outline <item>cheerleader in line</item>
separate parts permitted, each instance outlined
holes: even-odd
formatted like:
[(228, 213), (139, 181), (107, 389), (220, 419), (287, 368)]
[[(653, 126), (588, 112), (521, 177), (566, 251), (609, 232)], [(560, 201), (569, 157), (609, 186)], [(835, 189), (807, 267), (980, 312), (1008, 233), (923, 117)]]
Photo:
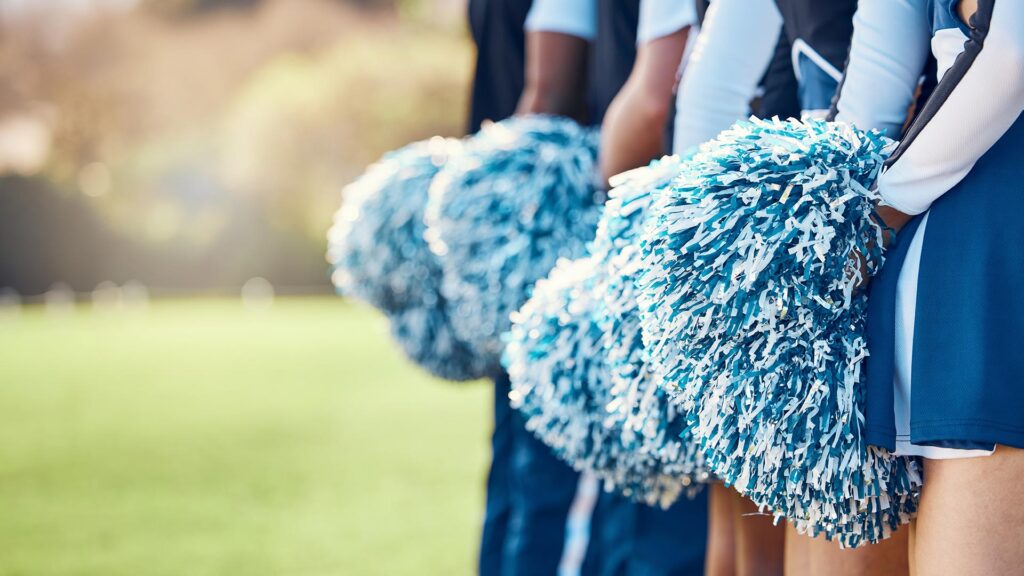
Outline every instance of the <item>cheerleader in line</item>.
[[(528, 84), (563, 86), (563, 90), (555, 91), (555, 101), (576, 118), (602, 126), (601, 165), (602, 179), (628, 169), (641, 166), (664, 153), (663, 134), (671, 108), (675, 74), (682, 58), (689, 30), (696, 18), (692, 3), (681, 7), (676, 0), (648, 0), (623, 2), (619, 0), (536, 0), (527, 21), (529, 61), (537, 64), (527, 70)], [(655, 575), (695, 575), (703, 572), (706, 531), (706, 501), (703, 494), (694, 500), (680, 501), (668, 510), (655, 509), (613, 493), (601, 493), (594, 507), (583, 573), (607, 575), (640, 573)], [(527, 89), (521, 102), (520, 113), (539, 112), (544, 103)], [(583, 38), (593, 42), (587, 55), (572, 39)], [(533, 37), (538, 30), (546, 30), (551, 37)], [(580, 89), (583, 73), (588, 71), (585, 90)], [(585, 102), (581, 102), (580, 93), (585, 93)]]
[[(715, 0), (711, 5), (704, 27), (683, 80), (677, 104), (674, 150), (679, 151), (689, 149), (715, 137), (720, 131), (749, 115), (748, 104), (767, 68), (770, 74), (763, 84), (795, 82), (802, 116), (821, 117), (827, 114), (836, 90), (852, 33), (852, 17), (856, 8), (855, 0), (822, 3), (805, 0)], [(905, 544), (899, 538), (835, 556), (839, 549), (832, 543), (820, 551), (812, 550), (810, 539), (796, 535), (796, 530), (773, 526), (770, 516), (759, 516), (753, 503), (720, 483), (711, 488), (711, 509), (719, 512), (713, 515), (712, 533), (717, 535), (716, 523), (734, 525), (737, 574), (772, 573), (803, 574), (826, 573), (869, 573), (882, 565), (887, 569), (906, 565)], [(769, 69), (774, 47), (782, 45), (792, 63), (789, 70)], [(765, 116), (776, 115), (776, 110), (763, 110)]]
[(1024, 145), (1024, 4), (1016, 0), (861, 0), (849, 63), (837, 104), (838, 120), (898, 133), (930, 48), (938, 65), (939, 82), (876, 183), (884, 203), (878, 212), (898, 234), (880, 274), (871, 283), (869, 322), (869, 374), (867, 418), (869, 441), (897, 453), (924, 457), (924, 480), (918, 516), (910, 528), (911, 569), (913, 574), (1020, 574), (1024, 568), (1024, 541), (1018, 531), (1024, 520), (1024, 388), (1019, 384), (1024, 368), (1024, 254), (1024, 238), (1021, 151)]
[[(578, 475), (524, 429), (522, 419), (510, 408), (508, 396), (511, 387), (506, 374), (495, 377), (494, 428), (491, 441), (492, 461), (488, 472), (486, 507), (479, 554), (478, 573), (483, 576), (554, 573), (562, 563), (567, 538), (566, 519), (576, 494)], [(476, 132), (485, 120), (500, 121), (529, 106), (538, 112), (573, 116), (581, 113), (579, 102), (566, 102), (562, 95), (578, 93), (576, 76), (560, 76), (557, 67), (541, 67), (537, 58), (545, 53), (564, 54), (587, 51), (587, 42), (577, 37), (540, 31), (529, 33), (523, 28), (532, 4), (531, 0), (471, 0), (469, 4), (470, 27), (478, 50), (470, 116), (470, 133)], [(527, 56), (526, 37), (530, 35), (531, 55)], [(549, 76), (537, 77), (538, 67), (540, 72)], [(527, 82), (527, 69), (531, 75)]]
[[(640, 0), (639, 6), (636, 59), (628, 78), (609, 105), (601, 125), (600, 167), (603, 180), (627, 170), (643, 166), (667, 152), (665, 134), (672, 107), (676, 76), (697, 17), (695, 4), (689, 0)], [(702, 492), (692, 499), (681, 498), (666, 510), (636, 502), (618, 493), (606, 492), (599, 497), (598, 510), (603, 516), (600, 533), (594, 531), (592, 545), (614, 552), (604, 555), (603, 573), (608, 575), (637, 574), (672, 576), (697, 575), (704, 573), (705, 566), (716, 562), (707, 531), (707, 496)], [(619, 0), (596, 0), (607, 26), (622, 26), (609, 17), (609, 6), (624, 4)], [(596, 77), (602, 71), (591, 69)]]

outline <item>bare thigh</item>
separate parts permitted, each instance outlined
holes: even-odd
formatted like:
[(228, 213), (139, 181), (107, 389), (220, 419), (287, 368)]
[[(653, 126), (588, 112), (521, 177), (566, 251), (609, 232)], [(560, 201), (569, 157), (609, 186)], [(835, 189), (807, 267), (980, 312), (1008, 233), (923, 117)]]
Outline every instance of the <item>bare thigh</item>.
[(708, 487), (709, 506), (708, 511), (708, 536), (705, 565), (705, 576), (736, 576), (736, 560), (735, 531), (732, 506), (733, 490), (716, 481)]
[(902, 576), (909, 574), (908, 557), (908, 541), (909, 527), (903, 527), (888, 539), (876, 544), (865, 545), (854, 549), (841, 549), (837, 543), (828, 541), (822, 536), (814, 538), (799, 534), (790, 526), (786, 533), (786, 556), (785, 560), (786, 576), (808, 576), (826, 574), (830, 576), (871, 576), (875, 575)]
[(949, 460), (925, 460), (925, 479), (917, 521), (915, 526), (914, 563), (917, 576), (933, 576), (955, 574), (964, 576), (1000, 574), (1024, 574), (1024, 454), (1024, 450), (999, 445), (994, 454), (986, 457)]
[(735, 528), (736, 563), (736, 576), (774, 576), (783, 574), (783, 562), (785, 531), (785, 524), (774, 525), (772, 515), (761, 514), (750, 500), (733, 491), (733, 520)]

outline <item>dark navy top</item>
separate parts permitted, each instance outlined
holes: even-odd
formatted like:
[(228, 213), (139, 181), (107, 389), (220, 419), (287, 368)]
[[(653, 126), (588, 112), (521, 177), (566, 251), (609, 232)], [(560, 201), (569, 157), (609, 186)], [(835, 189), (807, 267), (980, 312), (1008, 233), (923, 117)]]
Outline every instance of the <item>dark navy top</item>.
[(501, 121), (514, 113), (524, 86), (525, 64), (525, 37), (523, 26), (533, 0), (470, 0), (468, 8), (471, 33), (477, 47), (477, 61), (472, 86), (470, 115), (467, 131), (474, 134), (484, 120)]

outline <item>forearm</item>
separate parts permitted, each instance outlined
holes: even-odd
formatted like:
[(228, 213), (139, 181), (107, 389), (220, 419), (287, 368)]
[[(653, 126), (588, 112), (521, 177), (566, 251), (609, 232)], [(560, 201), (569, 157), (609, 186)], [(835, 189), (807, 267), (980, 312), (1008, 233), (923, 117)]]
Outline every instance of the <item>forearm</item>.
[(927, 18), (928, 0), (860, 0), (854, 19), (854, 30), (849, 57), (834, 112), (835, 120), (853, 124), (864, 130), (874, 129), (883, 130), (892, 138), (898, 138), (907, 118), (907, 112), (914, 100), (917, 85), (929, 53), (930, 29)]
[(571, 35), (557, 32), (538, 31), (527, 33), (526, 61), (526, 84), (517, 108), (517, 114), (550, 114), (566, 116), (582, 121), (585, 109), (585, 89), (588, 43), (585, 39)]
[(712, 4), (687, 64), (677, 98), (674, 141), (674, 151), (679, 152), (699, 145), (748, 115), (750, 102), (755, 94), (760, 79), (769, 65), (782, 28), (782, 18), (774, 0), (716, 0)]
[(673, 101), (672, 96), (676, 75), (685, 49), (689, 27), (640, 45), (633, 72), (607, 111), (602, 129), (601, 153), (600, 162), (602, 174), (606, 180), (618, 173), (641, 166), (665, 153), (664, 134)]

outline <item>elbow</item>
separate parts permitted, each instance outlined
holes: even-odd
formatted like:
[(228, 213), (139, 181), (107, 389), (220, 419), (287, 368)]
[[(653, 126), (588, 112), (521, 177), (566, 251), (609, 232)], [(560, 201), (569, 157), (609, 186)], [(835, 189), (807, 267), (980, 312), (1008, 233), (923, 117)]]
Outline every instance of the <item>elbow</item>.
[(668, 119), (673, 103), (671, 95), (665, 96), (659, 91), (648, 90), (642, 85), (628, 83), (623, 89), (621, 95), (614, 100), (612, 106), (618, 109), (616, 113), (621, 113), (629, 117), (631, 122), (644, 129), (659, 131), (663, 129)]
[(993, 54), (998, 61), (1006, 78), (1014, 82), (1017, 87), (1024, 85), (1024, 36), (1016, 33), (1009, 33), (1004, 30), (993, 30), (986, 39), (984, 45), (984, 51)]

